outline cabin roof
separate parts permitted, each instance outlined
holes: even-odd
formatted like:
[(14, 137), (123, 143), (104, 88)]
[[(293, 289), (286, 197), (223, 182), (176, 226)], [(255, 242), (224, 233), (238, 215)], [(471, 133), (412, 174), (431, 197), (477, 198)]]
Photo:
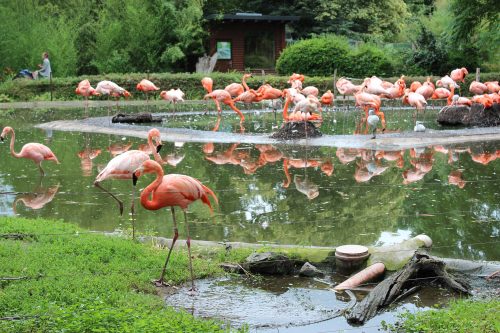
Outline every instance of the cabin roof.
[(285, 23), (297, 21), (301, 18), (298, 16), (285, 16), (265, 15), (258, 13), (236, 13), (234, 14), (213, 14), (206, 16), (206, 19), (210, 21), (236, 22), (274, 22)]

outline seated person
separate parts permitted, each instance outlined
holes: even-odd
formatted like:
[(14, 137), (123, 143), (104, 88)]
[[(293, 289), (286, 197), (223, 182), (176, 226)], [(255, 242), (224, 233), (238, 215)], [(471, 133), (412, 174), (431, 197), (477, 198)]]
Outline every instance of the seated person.
[(36, 79), (40, 76), (44, 78), (49, 78), (51, 75), (51, 69), (48, 52), (44, 52), (42, 55), (42, 60), (43, 58), (42, 64), (38, 64), (39, 70), (32, 73), (33, 74), (33, 78)]

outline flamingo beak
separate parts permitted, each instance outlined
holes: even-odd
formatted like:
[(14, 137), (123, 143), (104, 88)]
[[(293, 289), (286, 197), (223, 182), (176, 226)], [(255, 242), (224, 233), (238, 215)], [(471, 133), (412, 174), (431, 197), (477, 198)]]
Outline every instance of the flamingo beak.
[(4, 137), (2, 136), (1, 135), (0, 139), (3, 143), (4, 140)]
[(162, 144), (158, 144), (156, 147), (156, 152), (159, 153), (162, 147)]
[(134, 172), (132, 176), (133, 184), (133, 186), (136, 186), (138, 178), (138, 175), (137, 177), (136, 172)]

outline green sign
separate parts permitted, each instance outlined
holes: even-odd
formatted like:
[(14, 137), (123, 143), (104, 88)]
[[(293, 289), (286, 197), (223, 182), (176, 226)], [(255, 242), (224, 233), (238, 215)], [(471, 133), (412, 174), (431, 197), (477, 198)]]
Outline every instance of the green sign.
[(218, 59), (221, 60), (230, 60), (231, 58), (231, 42), (225, 41), (218, 41), (217, 43), (217, 47)]

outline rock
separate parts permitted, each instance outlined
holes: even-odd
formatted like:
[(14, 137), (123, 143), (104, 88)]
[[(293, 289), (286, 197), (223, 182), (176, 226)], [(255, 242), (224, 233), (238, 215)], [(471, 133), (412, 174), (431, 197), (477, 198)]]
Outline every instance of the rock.
[(243, 274), (245, 272), (242, 266), (240, 265), (229, 263), (221, 263), (220, 266), (223, 270), (229, 273)]
[(488, 127), (500, 125), (500, 104), (494, 103), (491, 108), (485, 109), (482, 104), (474, 103), (471, 107), (465, 106), (446, 106), (440, 110), (437, 117), (437, 121), (442, 125), (460, 125), (469, 126)]
[(295, 262), (283, 254), (272, 252), (266, 252), (264, 253), (253, 253), (246, 259), (246, 263), (250, 272), (259, 274), (272, 275), (282, 275), (293, 274)]
[(153, 117), (151, 113), (130, 114), (130, 115), (119, 113), (112, 117), (112, 123), (143, 123), (162, 122), (162, 121), (161, 117)]
[(300, 277), (301, 276), (312, 277), (321, 276), (321, 277), (325, 275), (324, 272), (323, 272), (308, 262), (306, 262), (301, 268), (299, 272)]

